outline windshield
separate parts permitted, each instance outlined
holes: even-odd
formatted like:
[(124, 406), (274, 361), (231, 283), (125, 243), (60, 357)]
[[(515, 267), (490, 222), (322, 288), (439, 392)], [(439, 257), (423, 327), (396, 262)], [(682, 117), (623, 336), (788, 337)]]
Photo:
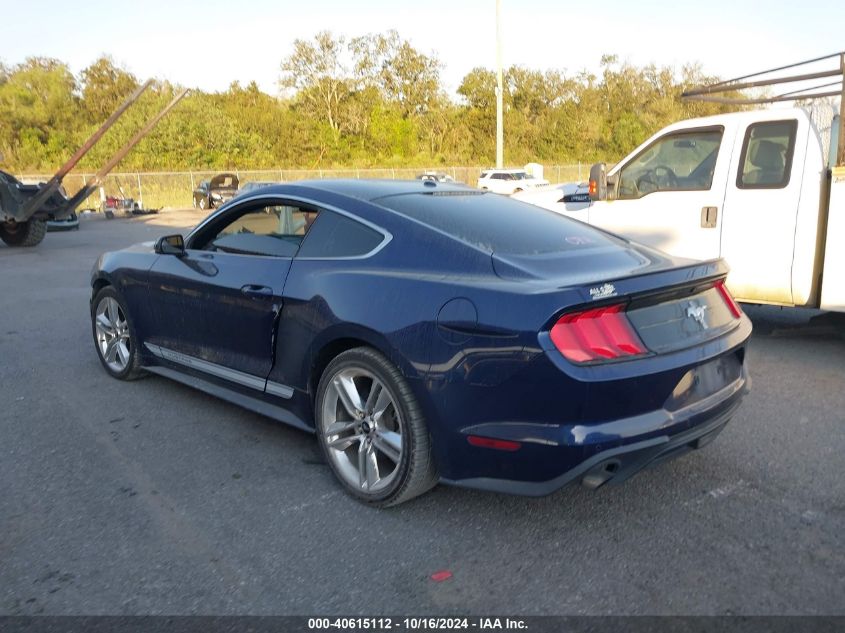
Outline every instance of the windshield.
[(623, 199), (628, 198), (638, 198), (656, 191), (676, 191), (709, 190), (712, 184), (715, 166), (722, 137), (722, 130), (722, 128), (680, 132), (668, 134), (648, 147), (621, 169), (620, 174), (618, 197)]

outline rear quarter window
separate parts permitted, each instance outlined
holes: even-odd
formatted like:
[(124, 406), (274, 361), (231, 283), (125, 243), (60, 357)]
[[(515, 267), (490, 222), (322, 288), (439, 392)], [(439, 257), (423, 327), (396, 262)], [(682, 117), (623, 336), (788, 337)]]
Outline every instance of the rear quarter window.
[(328, 258), (364, 256), (378, 247), (385, 238), (383, 234), (348, 217), (328, 211), (322, 210), (311, 228), (297, 255), (300, 258)]
[(464, 193), (458, 194), (405, 194), (381, 198), (375, 202), (484, 251), (492, 253), (520, 255), (535, 255), (557, 253), (614, 244), (612, 238), (581, 223), (548, 210), (491, 193)]

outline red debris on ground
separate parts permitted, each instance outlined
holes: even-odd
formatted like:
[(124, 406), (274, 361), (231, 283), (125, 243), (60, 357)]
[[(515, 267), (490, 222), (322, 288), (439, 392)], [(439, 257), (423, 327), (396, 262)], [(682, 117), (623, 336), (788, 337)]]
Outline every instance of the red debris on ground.
[(441, 570), (443, 571), (438, 571), (434, 573), (430, 576), (431, 580), (437, 582), (441, 582), (446, 580), (452, 577), (453, 573), (447, 570)]

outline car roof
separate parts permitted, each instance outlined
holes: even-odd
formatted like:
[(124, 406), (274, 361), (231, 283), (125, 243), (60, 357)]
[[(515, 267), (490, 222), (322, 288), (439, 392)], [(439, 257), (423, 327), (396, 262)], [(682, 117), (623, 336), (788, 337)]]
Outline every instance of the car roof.
[(335, 180), (316, 180), (300, 181), (266, 186), (261, 188), (261, 195), (277, 194), (282, 195), (293, 193), (290, 189), (298, 190), (307, 189), (333, 193), (366, 201), (373, 201), (383, 197), (396, 195), (418, 193), (478, 191), (466, 185), (428, 180), (421, 181), (417, 179), (409, 180), (346, 179)]

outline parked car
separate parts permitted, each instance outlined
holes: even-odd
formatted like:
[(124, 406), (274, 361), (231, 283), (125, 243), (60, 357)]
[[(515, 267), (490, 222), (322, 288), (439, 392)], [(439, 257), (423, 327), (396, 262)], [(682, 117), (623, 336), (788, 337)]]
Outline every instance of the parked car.
[(535, 178), (523, 169), (490, 169), (482, 172), (477, 183), (478, 188), (491, 191), (495, 193), (510, 195), (516, 193), (549, 185), (549, 181), (544, 179)]
[(175, 235), (100, 256), (93, 270), (90, 311), (96, 351), (108, 375), (128, 381), (149, 370), (315, 434), (340, 485), (358, 499), (379, 506), (397, 504), (422, 493), (438, 483), (540, 496), (575, 481), (590, 487), (624, 480), (646, 466), (707, 444), (730, 420), (749, 384), (744, 355), (752, 326), (723, 286), (728, 267), (720, 260), (693, 262), (674, 258), (531, 205), (465, 187), (428, 182), (343, 180), (306, 182), (262, 188), (211, 214), (186, 236)]
[(450, 175), (444, 172), (426, 171), (426, 172), (416, 175), (415, 179), (422, 180), (431, 180), (437, 182), (454, 182), (454, 178)]
[(198, 208), (203, 210), (216, 208), (233, 198), (238, 192), (239, 179), (235, 174), (227, 173), (221, 173), (209, 180), (200, 182), (199, 186), (193, 191), (193, 207)]
[(281, 184), (277, 181), (252, 181), (245, 183), (241, 186), (236, 195), (240, 196), (253, 191), (260, 188), (276, 184)]
[(67, 216), (60, 219), (52, 219), (46, 221), (46, 228), (48, 232), (54, 232), (74, 230), (79, 230), (79, 219), (75, 211), (73, 211)]

